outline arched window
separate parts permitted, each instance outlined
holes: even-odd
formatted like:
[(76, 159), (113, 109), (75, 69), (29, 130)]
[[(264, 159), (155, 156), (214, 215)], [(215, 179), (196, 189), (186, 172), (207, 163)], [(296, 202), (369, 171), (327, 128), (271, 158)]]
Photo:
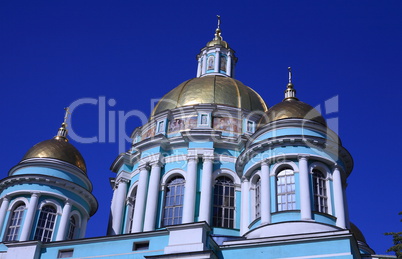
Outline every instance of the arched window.
[(38, 240), (44, 242), (50, 242), (53, 233), (56, 217), (57, 215), (56, 210), (53, 206), (49, 205), (47, 205), (42, 207), (35, 233), (34, 240)]
[(313, 178), (314, 198), (314, 205), (315, 211), (321, 212), (324, 213), (328, 213), (328, 206), (327, 201), (328, 199), (327, 194), (326, 181), (324, 176), (323, 173), (316, 169), (314, 169), (313, 172)]
[(278, 211), (295, 210), (296, 208), (295, 185), (295, 179), (293, 171), (294, 170), (286, 169), (284, 170), (283, 170), (277, 174), (277, 207)]
[(168, 182), (166, 186), (165, 193), (165, 200), (163, 222), (163, 226), (166, 226), (180, 224), (182, 223), (183, 206), (184, 190), (184, 186), (185, 182), (183, 177), (179, 176), (176, 176)]
[(255, 218), (259, 218), (261, 215), (261, 179), (259, 176), (258, 179), (255, 185)]
[(235, 192), (235, 187), (233, 182), (231, 178), (225, 176), (221, 176), (216, 178), (214, 188), (213, 213), (213, 226), (217, 227), (230, 228), (234, 228), (234, 218), (235, 204), (234, 206), (235, 198), (234, 194)]
[(24, 212), (25, 208), (26, 208), (25, 204), (21, 204), (16, 207), (13, 211), (11, 215), (9, 224), (6, 236), (5, 237), (5, 241), (16, 241), (18, 238), (19, 232), (21, 225)]
[(76, 220), (74, 216), (71, 216), (70, 218), (68, 231), (66, 240), (70, 240), (74, 239), (75, 235), (76, 228), (77, 224), (76, 226)]
[(135, 208), (137, 191), (137, 187), (135, 187), (130, 196), (128, 199), (128, 208), (127, 221), (128, 219), (127, 226), (127, 233), (131, 233), (133, 222)]

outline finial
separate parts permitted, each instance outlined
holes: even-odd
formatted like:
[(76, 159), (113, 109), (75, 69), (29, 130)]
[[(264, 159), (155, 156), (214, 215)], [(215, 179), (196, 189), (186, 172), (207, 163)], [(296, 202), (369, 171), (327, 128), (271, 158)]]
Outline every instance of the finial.
[(220, 15), (217, 15), (217, 27), (215, 35), (214, 40), (218, 40), (222, 41), (223, 40), (221, 36), (220, 23), (221, 25), (221, 19)]
[(68, 115), (72, 113), (69, 111), (69, 107), (65, 107), (67, 108), (64, 108), (65, 112), (64, 121), (65, 124), (67, 124)]
[(61, 139), (67, 142), (68, 141), (67, 136), (68, 131), (67, 128), (67, 123), (68, 115), (72, 113), (69, 111), (69, 107), (65, 107), (67, 108), (64, 108), (65, 112), (64, 120), (61, 126), (58, 131), (57, 135), (56, 135), (55, 139)]
[(289, 81), (290, 85), (292, 82), (292, 74), (291, 67), (288, 67)]
[(294, 100), (299, 100), (296, 97), (296, 91), (293, 86), (292, 79), (292, 72), (291, 67), (288, 67), (288, 76), (289, 80), (287, 85), (287, 89), (285, 91), (285, 99), (283, 100), (289, 100), (293, 99)]

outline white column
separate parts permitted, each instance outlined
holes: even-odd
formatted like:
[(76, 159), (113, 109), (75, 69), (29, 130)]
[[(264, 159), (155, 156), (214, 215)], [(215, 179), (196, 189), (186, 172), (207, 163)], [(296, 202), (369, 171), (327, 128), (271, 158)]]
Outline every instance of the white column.
[(149, 184), (147, 199), (147, 203), (145, 215), (144, 227), (144, 231), (151, 231), (155, 230), (156, 220), (157, 207), (158, 201), (158, 196), (160, 184), (161, 163), (160, 162), (156, 162), (152, 164), (151, 165), (151, 170)]
[(195, 208), (196, 189), (197, 169), (197, 164), (198, 160), (197, 156), (189, 156), (188, 159), (186, 178), (185, 187), (184, 199), (183, 206), (183, 212), (182, 223), (189, 223), (194, 222)]
[(311, 211), (311, 202), (309, 178), (308, 165), (308, 156), (299, 156), (299, 170), (300, 190), (301, 212), (301, 219), (304, 220), (311, 220), (312, 216)]
[(198, 61), (197, 72), (197, 77), (200, 77), (201, 73), (201, 57)]
[(248, 225), (250, 224), (249, 215), (250, 207), (249, 203), (250, 193), (250, 188), (249, 181), (245, 178), (242, 179), (241, 190), (241, 215), (240, 234), (242, 235), (248, 231)]
[(136, 206), (134, 212), (133, 222), (132, 229), (131, 233), (141, 232), (143, 229), (143, 225), (145, 210), (146, 199), (147, 197), (148, 181), (149, 175), (148, 170), (149, 170), (148, 166), (144, 165), (142, 165), (140, 169), (140, 173), (138, 186), (136, 200)]
[(215, 53), (215, 59), (214, 68), (214, 72), (219, 72), (220, 64), (220, 53), (221, 52), (217, 51)]
[(57, 232), (56, 241), (60, 241), (65, 239), (65, 235), (68, 227), (69, 220), (69, 216), (71, 211), (71, 206), (72, 208), (70, 201), (67, 200), (64, 205), (62, 213), (59, 227)]
[(341, 228), (345, 228), (346, 227), (345, 216), (344, 199), (343, 194), (342, 179), (341, 174), (339, 170), (336, 166), (333, 172), (333, 177), (334, 195), (335, 215), (337, 219), (336, 221), (336, 225)]
[(112, 214), (113, 215), (112, 222), (112, 231), (114, 235), (117, 235), (122, 234), (122, 225), (125, 201), (126, 200), (128, 184), (128, 180), (126, 179), (120, 178), (118, 183), (117, 190), (117, 194), (115, 202), (114, 210)]
[(269, 167), (266, 162), (262, 162), (261, 165), (261, 194), (260, 199), (261, 197), (261, 203), (260, 207), (261, 211), (260, 216), (261, 214), (261, 225), (263, 225), (271, 223), (271, 203), (270, 182)]
[(232, 57), (230, 52), (228, 52), (227, 55), (226, 73), (227, 75), (231, 77), (232, 75), (231, 71), (232, 67)]
[(202, 55), (203, 59), (202, 64), (202, 70), (201, 74), (204, 75), (206, 73), (207, 61), (207, 56), (205, 50)]
[(27, 241), (31, 232), (31, 230), (33, 223), (34, 217), (37, 210), (39, 194), (37, 193), (33, 193), (31, 196), (27, 211), (27, 212), (23, 226), (21, 232), (20, 240), (18, 241)]
[(2, 231), (3, 227), (5, 223), (5, 218), (9, 205), (9, 200), (7, 196), (3, 197), (0, 209), (0, 234)]
[(210, 216), (211, 210), (211, 202), (212, 196), (211, 198), (212, 190), (212, 184), (213, 162), (214, 157), (203, 157), (203, 165), (202, 182), (201, 189), (200, 206), (199, 211), (200, 209), (199, 221), (204, 221), (208, 223), (209, 225), (210, 221), (211, 215)]

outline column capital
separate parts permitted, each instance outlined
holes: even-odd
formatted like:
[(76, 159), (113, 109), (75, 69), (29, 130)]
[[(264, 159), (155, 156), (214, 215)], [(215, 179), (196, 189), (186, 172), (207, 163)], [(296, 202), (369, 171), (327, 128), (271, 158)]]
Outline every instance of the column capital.
[(242, 184), (244, 182), (249, 182), (249, 180), (245, 177), (243, 176), (241, 179)]
[(33, 192), (31, 195), (31, 197), (38, 197), (42, 194), (39, 192)]
[(151, 161), (149, 164), (149, 166), (153, 168), (154, 167), (163, 167), (164, 163), (161, 161), (157, 160), (155, 161)]
[(269, 164), (267, 160), (263, 160), (261, 163), (261, 166), (268, 166)]
[(298, 154), (298, 159), (300, 160), (304, 160), (302, 159), (307, 160), (308, 160), (310, 156), (309, 154)]
[(208, 155), (210, 154), (206, 155), (205, 155), (202, 157), (203, 161), (204, 162), (209, 161), (213, 162), (215, 158), (214, 155)]
[(116, 181), (117, 184), (124, 183), (129, 183), (130, 181), (131, 180), (121, 177)]
[(144, 164), (140, 164), (138, 167), (138, 168), (140, 171), (145, 170), (147, 170), (147, 172), (150, 168), (148, 163), (142, 163)]
[(192, 155), (187, 155), (187, 159), (189, 162), (192, 161), (198, 161), (198, 155), (194, 154), (190, 154)]

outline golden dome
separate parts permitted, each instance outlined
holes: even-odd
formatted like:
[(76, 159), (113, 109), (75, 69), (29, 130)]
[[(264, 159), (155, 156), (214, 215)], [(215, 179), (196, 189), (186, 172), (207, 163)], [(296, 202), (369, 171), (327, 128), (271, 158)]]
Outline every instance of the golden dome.
[(33, 146), (25, 155), (22, 159), (21, 162), (28, 159), (35, 158), (48, 158), (57, 159), (71, 164), (76, 166), (86, 173), (86, 165), (84, 160), (82, 156), (78, 150), (71, 144), (70, 144), (66, 138), (58, 136), (51, 139), (43, 141)]
[(266, 114), (261, 120), (260, 125), (279, 120), (283, 119), (294, 118), (311, 120), (317, 122), (321, 124), (326, 125), (326, 121), (325, 120), (318, 111), (311, 106), (294, 98), (288, 98), (270, 108)]
[(169, 92), (158, 102), (153, 111), (151, 116), (169, 109), (199, 104), (214, 104), (225, 105), (245, 109), (250, 111), (254, 111), (258, 110), (263, 111), (267, 111), (267, 107), (263, 99), (252, 89), (246, 86), (238, 80), (228, 77), (213, 75), (190, 79), (184, 82)]

